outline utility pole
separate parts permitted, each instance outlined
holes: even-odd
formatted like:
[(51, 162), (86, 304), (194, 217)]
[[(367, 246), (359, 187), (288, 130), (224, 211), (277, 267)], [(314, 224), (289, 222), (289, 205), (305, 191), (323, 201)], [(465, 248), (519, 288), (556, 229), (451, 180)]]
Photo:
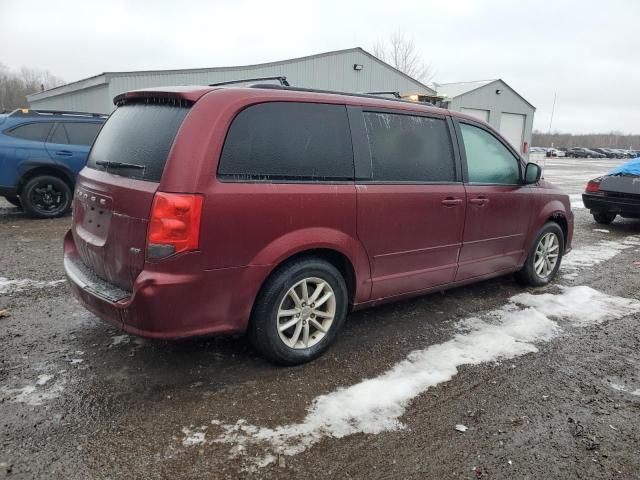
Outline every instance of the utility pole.
[(550, 119), (549, 130), (549, 132), (548, 130), (549, 136), (551, 134), (553, 118), (554, 116), (555, 107), (556, 103), (557, 92), (558, 91), (554, 92), (554, 96), (551, 115)]

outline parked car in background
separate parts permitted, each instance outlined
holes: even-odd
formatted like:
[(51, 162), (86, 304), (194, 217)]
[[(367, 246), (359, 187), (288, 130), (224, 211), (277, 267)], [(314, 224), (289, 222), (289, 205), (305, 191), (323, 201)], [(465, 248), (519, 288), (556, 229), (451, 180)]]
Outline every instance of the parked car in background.
[(539, 153), (547, 155), (546, 154), (546, 149), (539, 147), (530, 147), (529, 152), (532, 153)]
[(616, 148), (617, 149), (610, 149), (613, 150), (618, 156), (616, 157), (622, 159), (630, 157), (629, 156), (629, 153), (625, 150)]
[(64, 239), (64, 266), (71, 288), (82, 304), (105, 321), (132, 334), (151, 338), (173, 338), (245, 332), (257, 350), (276, 363), (299, 364), (319, 356), (336, 338), (350, 309), (359, 309), (515, 272), (522, 282), (538, 286), (551, 282), (572, 242), (573, 218), (568, 195), (541, 178), (541, 166), (526, 162), (501, 135), (486, 123), (443, 109), (392, 99), (259, 85), (253, 88), (186, 87), (136, 91), (116, 96), (117, 107), (98, 136), (76, 186), (72, 227)]
[(565, 157), (566, 153), (563, 151), (558, 149), (552, 148), (548, 148), (546, 151), (546, 156), (549, 157)]
[(603, 154), (586, 148), (579, 147), (575, 147), (571, 148), (567, 151), (567, 157), (580, 158), (603, 158), (607, 157)]
[(0, 115), (0, 194), (14, 205), (22, 208), (30, 215), (37, 218), (50, 218), (62, 215), (70, 209), (76, 175), (85, 165), (90, 146), (95, 138), (107, 117), (99, 114), (21, 109), (8, 114)]
[(608, 158), (619, 158), (619, 154), (608, 148), (593, 148), (592, 150), (596, 152), (600, 153), (604, 155)]
[(625, 218), (640, 218), (640, 159), (633, 159), (614, 169), (607, 174), (589, 181), (582, 196), (585, 207), (589, 209), (597, 223), (608, 225), (619, 215)]

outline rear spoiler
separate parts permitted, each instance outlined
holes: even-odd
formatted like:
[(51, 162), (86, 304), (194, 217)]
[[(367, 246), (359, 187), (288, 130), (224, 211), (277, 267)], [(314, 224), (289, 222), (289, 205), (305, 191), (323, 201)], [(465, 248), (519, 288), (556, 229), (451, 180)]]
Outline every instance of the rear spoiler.
[(123, 93), (116, 96), (113, 101), (114, 105), (119, 106), (129, 103), (170, 104), (190, 106), (198, 100), (204, 95), (214, 89), (210, 87), (167, 87), (160, 89), (142, 89)]

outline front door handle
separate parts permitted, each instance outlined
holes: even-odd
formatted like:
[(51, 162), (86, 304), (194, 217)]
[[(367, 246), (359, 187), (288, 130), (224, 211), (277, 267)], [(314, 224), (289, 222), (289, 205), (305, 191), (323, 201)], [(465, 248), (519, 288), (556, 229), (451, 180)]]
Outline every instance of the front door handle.
[(63, 156), (71, 156), (74, 154), (70, 151), (65, 150), (61, 150), (59, 151), (55, 151), (56, 155)]
[(441, 203), (445, 206), (448, 207), (452, 207), (460, 205), (463, 203), (462, 199), (457, 199), (452, 197), (448, 197), (444, 199), (443, 199)]
[(476, 197), (478, 198), (473, 198), (469, 200), (469, 203), (473, 205), (482, 206), (483, 206), (489, 203), (489, 199), (485, 197)]

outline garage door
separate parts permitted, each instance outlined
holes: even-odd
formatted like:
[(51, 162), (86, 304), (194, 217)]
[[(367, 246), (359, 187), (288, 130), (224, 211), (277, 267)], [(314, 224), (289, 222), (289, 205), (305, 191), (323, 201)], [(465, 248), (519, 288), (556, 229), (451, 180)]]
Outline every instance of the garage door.
[(512, 145), (518, 152), (522, 151), (524, 137), (525, 115), (508, 113), (503, 112), (501, 116), (500, 129), (499, 127), (500, 132)]
[(488, 123), (489, 119), (489, 111), (487, 110), (468, 108), (462, 107), (461, 110), (462, 113), (469, 115), (475, 118)]

